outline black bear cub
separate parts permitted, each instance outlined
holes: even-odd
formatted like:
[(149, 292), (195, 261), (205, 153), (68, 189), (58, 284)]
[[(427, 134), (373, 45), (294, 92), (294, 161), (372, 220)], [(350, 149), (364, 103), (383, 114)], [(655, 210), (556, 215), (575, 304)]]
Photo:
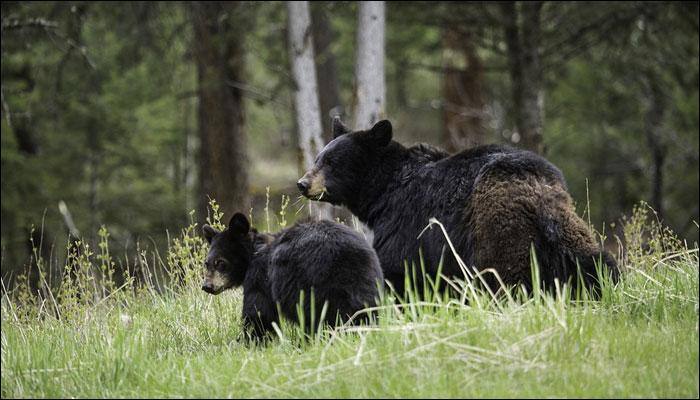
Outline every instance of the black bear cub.
[[(376, 253), (357, 232), (341, 224), (325, 221), (298, 223), (277, 233), (261, 233), (251, 228), (248, 220), (242, 213), (236, 213), (231, 219), (227, 228), (221, 232), (208, 225), (203, 225), (203, 234), (211, 246), (204, 262), (205, 274), (202, 289), (211, 294), (218, 294), (229, 288), (243, 286), (243, 322), (246, 333), (254, 339), (261, 339), (272, 330), (272, 322), (278, 322), (278, 305), (282, 315), (292, 321), (299, 322), (298, 305), (303, 290), (304, 327), (310, 332), (318, 323), (344, 321), (361, 309), (374, 305), (379, 297), (379, 289), (383, 284), (383, 275)], [(327, 303), (324, 321), (322, 315), (323, 303)], [(312, 295), (314, 300), (313, 317), (311, 302)]]

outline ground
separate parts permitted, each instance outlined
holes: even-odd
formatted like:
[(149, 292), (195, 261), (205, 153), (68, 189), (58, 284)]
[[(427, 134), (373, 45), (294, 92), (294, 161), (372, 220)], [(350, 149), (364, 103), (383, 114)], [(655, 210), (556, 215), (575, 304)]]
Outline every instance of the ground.
[[(622, 280), (616, 287), (605, 286), (601, 301), (565, 301), (549, 296), (493, 300), (486, 294), (472, 295), (469, 286), (464, 289), (470, 305), (433, 296), (420, 303), (410, 298), (404, 303), (385, 302), (377, 326), (328, 330), (304, 341), (292, 324), (284, 323), (280, 330), (281, 337), (266, 347), (248, 347), (236, 340), (240, 330), (241, 291), (234, 291), (214, 297), (202, 292), (194, 282), (158, 294), (146, 287), (128, 292), (119, 289), (109, 298), (96, 301), (64, 295), (61, 320), (54, 318), (51, 299), (33, 306), (33, 312), (17, 298), (2, 297), (1, 397), (453, 397), (698, 397), (698, 249), (666, 245), (661, 238), (635, 250), (630, 240)], [(186, 236), (170, 250), (184, 265), (186, 257), (202, 257), (185, 251), (188, 246), (204, 246), (203, 240)]]

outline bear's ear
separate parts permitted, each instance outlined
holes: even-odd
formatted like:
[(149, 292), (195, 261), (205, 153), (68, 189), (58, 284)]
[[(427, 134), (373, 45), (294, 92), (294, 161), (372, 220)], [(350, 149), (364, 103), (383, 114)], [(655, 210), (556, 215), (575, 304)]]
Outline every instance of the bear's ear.
[(206, 224), (202, 226), (202, 231), (205, 238), (210, 244), (213, 238), (213, 237), (220, 233), (218, 230), (207, 224)]
[(237, 234), (241, 235), (245, 235), (249, 232), (250, 226), (249, 222), (245, 215), (239, 212), (233, 215), (229, 222), (229, 226), (228, 227), (231, 232)]
[(332, 117), (332, 128), (333, 138), (336, 138), (342, 135), (349, 133), (349, 129), (345, 126), (341, 120), (340, 116), (337, 115)]
[(369, 136), (373, 144), (380, 147), (387, 146), (391, 142), (392, 136), (392, 126), (389, 120), (381, 120), (374, 125), (369, 132)]

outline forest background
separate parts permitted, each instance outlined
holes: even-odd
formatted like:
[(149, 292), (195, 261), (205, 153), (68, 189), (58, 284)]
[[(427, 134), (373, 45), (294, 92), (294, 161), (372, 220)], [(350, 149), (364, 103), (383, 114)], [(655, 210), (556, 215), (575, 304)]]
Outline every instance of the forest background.
[[(71, 235), (97, 246), (101, 225), (110, 232), (111, 252), (137, 261), (139, 251), (165, 249), (169, 234), (205, 217), (208, 198), (216, 198), (226, 214), (251, 209), (259, 224), (266, 206), (279, 210), (283, 193), (291, 198), (290, 219), (309, 214), (294, 185), (303, 170), (308, 130), (300, 129), (295, 98), (308, 82), (296, 82), (287, 3), (281, 2), (208, 3), (204, 2), (104, 2), (2, 2), (2, 277), (7, 289), (16, 276), (32, 266), (33, 246), (53, 265), (62, 265)], [(579, 212), (615, 246), (622, 216), (642, 199), (656, 210), (658, 219), (690, 243), (698, 241), (698, 4), (674, 2), (587, 3), (583, 2), (386, 2), (382, 63), (373, 74), (385, 84), (379, 112), (371, 118), (389, 118), (394, 126), (394, 139), (402, 143), (426, 142), (454, 152), (483, 143), (503, 143), (538, 151), (563, 170)], [(303, 39), (312, 42), (323, 139), (328, 141), (330, 116), (339, 115), (353, 125), (363, 94), (358, 74), (359, 44), (383, 42), (361, 23), (357, 2), (311, 2), (309, 28)]]

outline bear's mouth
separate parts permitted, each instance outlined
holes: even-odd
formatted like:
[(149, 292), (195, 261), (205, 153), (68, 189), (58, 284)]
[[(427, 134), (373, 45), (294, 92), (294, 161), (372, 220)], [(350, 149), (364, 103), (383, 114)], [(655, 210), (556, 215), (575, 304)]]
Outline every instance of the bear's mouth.
[(306, 197), (311, 200), (315, 201), (324, 202), (329, 202), (329, 203), (333, 201), (327, 190), (323, 189), (321, 192), (312, 194), (311, 193), (305, 194), (305, 198)]
[(324, 191), (321, 191), (321, 192), (313, 194), (308, 194), (307, 197), (312, 200), (319, 201), (320, 201), (325, 197), (327, 197), (326, 193), (328, 193)]
[(223, 288), (219, 288), (221, 289), (204, 289), (205, 292), (212, 295), (217, 295), (223, 292)]

